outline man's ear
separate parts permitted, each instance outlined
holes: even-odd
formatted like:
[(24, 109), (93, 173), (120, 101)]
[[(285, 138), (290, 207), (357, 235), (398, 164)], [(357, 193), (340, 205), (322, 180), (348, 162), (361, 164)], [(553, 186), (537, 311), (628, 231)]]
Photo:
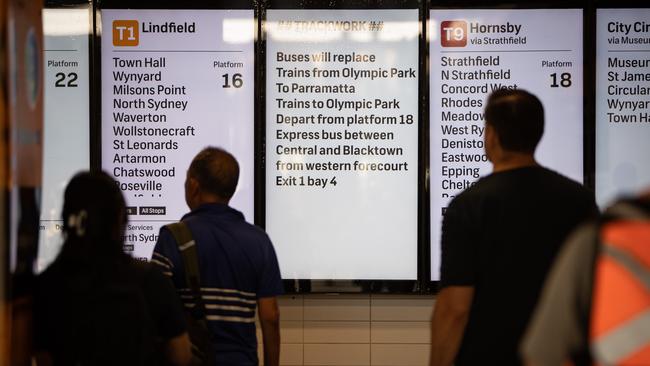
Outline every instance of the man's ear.
[(490, 124), (486, 123), (485, 126), (485, 137), (486, 139), (490, 139), (493, 138), (494, 133), (494, 129)]
[(186, 203), (191, 210), (193, 210), (197, 204), (199, 193), (199, 185), (196, 179), (192, 178), (188, 175), (185, 180), (184, 187), (185, 199)]
[(199, 184), (197, 180), (191, 177), (187, 177), (187, 186), (186, 188), (190, 196), (195, 196), (199, 193), (200, 189)]
[(497, 134), (495, 129), (492, 125), (488, 124), (485, 125), (486, 142), (489, 141), (489, 144), (493, 147), (495, 147), (500, 146), (500, 142), (498, 134)]

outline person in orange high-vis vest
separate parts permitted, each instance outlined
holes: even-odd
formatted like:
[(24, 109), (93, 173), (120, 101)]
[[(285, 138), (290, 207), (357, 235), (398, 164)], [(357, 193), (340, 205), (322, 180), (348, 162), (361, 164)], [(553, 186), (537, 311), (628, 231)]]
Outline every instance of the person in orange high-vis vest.
[(597, 365), (602, 366), (650, 366), (650, 193), (634, 200), (622, 200), (606, 210), (600, 224), (594, 223), (581, 227), (570, 237), (557, 260), (547, 282), (539, 304), (521, 347), (523, 356), (529, 366)]
[(650, 365), (650, 220), (638, 219), (643, 215), (630, 211), (627, 217), (603, 225), (601, 232), (602, 245), (595, 269), (595, 277), (590, 332), (590, 342), (593, 356), (597, 364), (608, 365)]

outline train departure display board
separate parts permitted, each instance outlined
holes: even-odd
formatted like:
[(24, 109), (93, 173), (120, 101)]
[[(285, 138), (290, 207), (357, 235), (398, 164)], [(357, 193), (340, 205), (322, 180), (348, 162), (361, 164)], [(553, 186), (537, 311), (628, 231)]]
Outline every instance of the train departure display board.
[(535, 156), (540, 163), (579, 182), (583, 180), (583, 12), (577, 9), (448, 9), (444, 10), (431, 10), (429, 27), (430, 57), (430, 172), (432, 280), (439, 280), (440, 252), (440, 228), (445, 208), (454, 196), (491, 171), (491, 166), (484, 153), (483, 141), (485, 100), (489, 93), (500, 88), (518, 88), (528, 90), (540, 98), (545, 108), (545, 133)]
[(417, 9), (363, 10), (285, 10), (269, 9), (266, 21), (266, 228), (278, 253), (283, 279), (382, 280), (415, 280), (417, 276), (418, 149), (419, 17)]
[(127, 201), (129, 216), (125, 247), (137, 258), (150, 258), (161, 225), (176, 221), (188, 211), (183, 194), (186, 171), (193, 157), (205, 146), (219, 146), (233, 153), (240, 163), (240, 183), (230, 205), (243, 212), (248, 221), (253, 222), (254, 82), (254, 41), (255, 27), (253, 10), (134, 10), (102, 9), (101, 14), (102, 38), (101, 50), (102, 112), (102, 167), (118, 181)]
[(65, 187), (72, 176), (79, 171), (89, 169), (90, 151), (90, 129), (89, 93), (90, 87), (89, 58), (90, 10), (88, 6), (77, 8), (43, 9), (44, 46), (45, 50), (44, 65), (44, 94), (45, 108), (44, 112), (43, 175), (39, 247), (36, 270), (40, 272), (53, 261), (60, 249), (62, 242), (62, 227), (61, 212)]
[(604, 207), (619, 195), (630, 195), (650, 185), (650, 167), (648, 163), (650, 154), (650, 9), (597, 9), (597, 46), (596, 131), (596, 195), (598, 204)]

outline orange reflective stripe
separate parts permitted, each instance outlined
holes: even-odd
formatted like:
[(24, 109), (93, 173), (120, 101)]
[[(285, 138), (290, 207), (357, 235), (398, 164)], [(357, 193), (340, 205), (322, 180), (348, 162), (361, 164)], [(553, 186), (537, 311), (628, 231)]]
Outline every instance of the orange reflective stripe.
[(647, 296), (645, 287), (627, 270), (610, 258), (602, 256), (597, 264), (594, 288), (592, 313), (591, 332), (592, 339), (601, 337), (613, 329), (632, 318), (647, 308)]
[(644, 349), (650, 342), (650, 308), (628, 322), (614, 329), (610, 332), (594, 341), (591, 346), (594, 356), (599, 360), (608, 365), (620, 365), (622, 361), (627, 359)]
[(637, 351), (637, 352), (625, 359), (620, 362), (620, 365), (625, 366), (650, 365), (650, 345), (646, 345), (643, 349)]
[(630, 253), (648, 268), (650, 268), (650, 224), (646, 221), (627, 221), (625, 222), (616, 222), (604, 226), (602, 230), (602, 240), (603, 242)]
[(631, 365), (650, 365), (650, 286), (648, 285), (650, 277), (650, 223), (646, 221), (618, 221), (606, 225), (602, 228), (601, 237), (605, 244), (596, 263), (594, 280), (591, 331), (592, 350), (596, 359), (603, 364), (623, 366)]

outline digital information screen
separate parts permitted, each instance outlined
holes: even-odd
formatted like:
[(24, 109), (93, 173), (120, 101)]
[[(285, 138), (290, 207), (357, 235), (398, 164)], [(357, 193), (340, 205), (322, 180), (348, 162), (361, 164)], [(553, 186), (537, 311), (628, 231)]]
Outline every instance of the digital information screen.
[(184, 200), (184, 183), (187, 169), (193, 157), (206, 146), (219, 146), (231, 152), (240, 163), (240, 179), (238, 188), (231, 202), (233, 207), (243, 212), (248, 221), (253, 221), (254, 134), (254, 29), (253, 10), (111, 10), (105, 9), (101, 11), (102, 25), (102, 167), (118, 181), (129, 206), (129, 221), (124, 248), (138, 258), (150, 258), (161, 226), (178, 220), (189, 210)]
[(418, 9), (406, 10), (268, 10), (266, 26), (266, 228), (277, 249), (283, 279), (379, 280), (415, 280), (417, 275), (418, 121), (418, 50), (419, 34)]
[(603, 207), (619, 196), (634, 194), (650, 185), (650, 164), (648, 164), (650, 151), (650, 9), (597, 9), (597, 68), (596, 123), (596, 195), (598, 204)]
[(535, 155), (540, 163), (579, 182), (583, 182), (583, 10), (570, 9), (518, 10), (464, 10), (432, 10), (430, 14), (430, 139), (430, 155), (432, 281), (439, 280), (440, 254), (440, 228), (445, 208), (454, 196), (491, 172), (491, 165), (485, 156), (483, 142), (485, 101), (489, 93), (500, 88), (516, 88), (528, 90), (540, 98), (545, 108), (545, 133)]
[(71, 177), (79, 171), (89, 169), (89, 117), (89, 34), (91, 25), (89, 7), (75, 9), (43, 9), (44, 46), (45, 50), (44, 67), (45, 86), (44, 91), (45, 111), (44, 109), (43, 174), (39, 246), (36, 268), (37, 272), (44, 270), (58, 255), (62, 241), (62, 225), (61, 214), (64, 190)]

